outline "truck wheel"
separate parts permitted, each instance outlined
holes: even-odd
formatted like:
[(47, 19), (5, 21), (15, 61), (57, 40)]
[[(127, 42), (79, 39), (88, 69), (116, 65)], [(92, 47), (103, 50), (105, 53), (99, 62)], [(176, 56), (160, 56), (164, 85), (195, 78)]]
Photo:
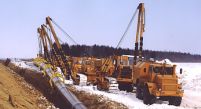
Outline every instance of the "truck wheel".
[(133, 91), (133, 87), (132, 84), (128, 84), (127, 87), (126, 91), (128, 92), (132, 92)]
[(80, 76), (78, 75), (76, 75), (76, 77), (73, 81), (74, 86), (75, 85), (79, 85), (80, 83)]
[(170, 97), (169, 100), (169, 105), (171, 105), (180, 106), (182, 98), (183, 97)]
[(109, 89), (110, 85), (109, 80), (105, 79), (104, 84), (104, 91), (109, 91)]
[(127, 87), (127, 85), (125, 84), (121, 84), (122, 90), (125, 91), (126, 91)]
[(103, 90), (103, 88), (101, 82), (97, 80), (96, 82), (97, 86), (97, 89), (101, 91)]
[(97, 83), (97, 89), (101, 91), (102, 89), (100, 83)]
[(147, 86), (144, 86), (143, 91), (143, 103), (147, 105), (150, 104), (150, 105), (154, 103), (156, 99), (156, 97), (150, 94)]
[(141, 86), (138, 84), (136, 86), (136, 98), (140, 99), (141, 101), (143, 98), (143, 92), (141, 91), (143, 91)]
[(119, 82), (118, 87), (118, 88), (121, 92), (123, 90), (122, 86)]

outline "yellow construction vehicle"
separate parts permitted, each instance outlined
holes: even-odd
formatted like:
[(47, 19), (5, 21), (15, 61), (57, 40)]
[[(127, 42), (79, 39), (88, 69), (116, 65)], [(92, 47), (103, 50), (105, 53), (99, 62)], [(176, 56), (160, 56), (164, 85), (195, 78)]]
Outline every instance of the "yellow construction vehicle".
[(81, 68), (82, 66), (81, 62), (82, 64), (81, 59), (81, 57), (71, 57), (73, 61), (73, 66), (72, 67), (74, 68), (72, 68), (74, 72), (81, 73), (82, 72)]
[(97, 83), (97, 87), (98, 89), (107, 91), (110, 89), (117, 89), (117, 85), (120, 90), (125, 90), (129, 92), (130, 92), (133, 90), (132, 81), (132, 68), (133, 56), (126, 55), (118, 56), (114, 56), (116, 55), (100, 60), (99, 59), (99, 64), (96, 64), (95, 69), (96, 67), (96, 72), (97, 76), (96, 79)]
[[(56, 63), (57, 61), (55, 60), (57, 55), (56, 56), (55, 51), (52, 45), (53, 45), (52, 42), (49, 37), (45, 30), (43, 25), (40, 26), (42, 27), (37, 29), (39, 34), (39, 41), (40, 39), (39, 43), (40, 48), (40, 52), (38, 56), (45, 59), (46, 61), (52, 65), (54, 70), (56, 70), (57, 63)], [(53, 53), (48, 52), (50, 51), (54, 52), (55, 55), (51, 54)], [(42, 54), (42, 50), (43, 48), (44, 52)], [(49, 50), (48, 47), (48, 46), (50, 46)], [(42, 43), (41, 45), (40, 43), (41, 41)]]
[(143, 99), (143, 102), (146, 104), (150, 104), (154, 103), (157, 97), (162, 100), (168, 100), (170, 105), (172, 105), (179, 106), (181, 102), (183, 94), (183, 90), (182, 89), (181, 84), (178, 83), (178, 78), (176, 74), (176, 65), (172, 65), (164, 63), (159, 63), (152, 61), (142, 61), (136, 63), (138, 64), (134, 65), (133, 76), (133, 82), (136, 87), (136, 97), (140, 99)]
[[(182, 89), (181, 84), (178, 83), (178, 77), (177, 77), (175, 69), (176, 69), (176, 65), (172, 65), (165, 63), (158, 63), (154, 61), (147, 60), (143, 60), (142, 56), (143, 46), (143, 35), (145, 24), (144, 18), (145, 16), (145, 11), (144, 4), (140, 3), (137, 9), (138, 9), (138, 19), (136, 35), (135, 47), (133, 64), (131, 65), (126, 64), (130, 60), (125, 57), (124, 60), (126, 62), (123, 62), (124, 64), (120, 65), (118, 69), (118, 74), (117, 81), (119, 85), (119, 89), (122, 90), (132, 91), (133, 90), (132, 86), (136, 86), (136, 97), (140, 99), (143, 99), (144, 104), (151, 104), (155, 102), (157, 98), (161, 99), (162, 100), (168, 100), (170, 105), (174, 105), (176, 106), (180, 105), (182, 98), (183, 94), (183, 90)], [(138, 47), (139, 42), (140, 40), (140, 47)]]
[(67, 57), (64, 53), (61, 45), (59, 42), (59, 40), (54, 29), (51, 21), (53, 20), (49, 17), (46, 17), (46, 23), (49, 27), (54, 38), (57, 48), (58, 54), (61, 58), (59, 58), (60, 60), (59, 62), (61, 63), (60, 66), (61, 69), (64, 74), (67, 78), (71, 77), (74, 83), (75, 84), (79, 84), (80, 80), (80, 78), (78, 74), (77, 76), (77, 72), (73, 71), (73, 59), (72, 61), (71, 57)]
[[(115, 86), (118, 81), (120, 91), (121, 90), (126, 90), (130, 92), (133, 90), (133, 86), (132, 71), (132, 66), (124, 63), (127, 63), (131, 60), (126, 59), (128, 57), (124, 56), (117, 57), (115, 53), (114, 55), (109, 58), (102, 59), (100, 60), (96, 60), (95, 62), (100, 64), (95, 64), (93, 68), (94, 70), (95, 68), (96, 76), (96, 81), (97, 87), (98, 89), (108, 91), (110, 87), (111, 86)], [(126, 34), (128, 29), (130, 26), (133, 19), (135, 15), (135, 13), (131, 20), (127, 28), (119, 42), (116, 48), (118, 48), (123, 39)], [(136, 11), (139, 10), (139, 15), (138, 19), (140, 20), (142, 19), (141, 15), (142, 11), (141, 5), (138, 7)], [(143, 28), (142, 26), (141, 28)], [(137, 31), (139, 31), (138, 29)], [(123, 59), (124, 57), (125, 59)], [(117, 81), (116, 79), (117, 77)], [(119, 75), (116, 75), (117, 74)]]
[(115, 61), (116, 56), (112, 56), (112, 57), (100, 59), (95, 61), (95, 65), (96, 79), (97, 89), (100, 90), (108, 91), (110, 89), (116, 89), (117, 85), (118, 85), (116, 81), (116, 78), (114, 78), (114, 74), (116, 66)]
[[(158, 63), (152, 60), (143, 60), (142, 57), (143, 40), (144, 24), (144, 17), (145, 13), (144, 4), (142, 3), (137, 7), (139, 8), (138, 23), (137, 29), (135, 46), (134, 61), (132, 71), (132, 78), (134, 86), (136, 86), (136, 97), (140, 99), (143, 99), (144, 104), (151, 104), (155, 102), (156, 98), (158, 98), (162, 100), (168, 100), (170, 105), (172, 105), (179, 106), (181, 103), (183, 92), (181, 85), (181, 84), (178, 83), (178, 78), (176, 74), (176, 65), (172, 65), (165, 63)], [(140, 48), (138, 52), (138, 49), (138, 37), (140, 37)]]
[[(70, 57), (65, 55), (64, 53), (61, 45), (55, 31), (51, 22), (52, 19), (49, 17), (47, 17), (46, 20), (47, 27), (46, 25), (41, 25), (41, 28), (38, 29), (40, 36), (44, 45), (44, 51), (45, 57), (49, 56), (48, 60), (49, 58), (48, 62), (51, 62), (52, 65), (56, 67), (59, 67), (66, 78), (68, 79), (72, 78), (74, 84), (79, 84), (80, 80), (80, 78), (75, 69), (74, 69), (75, 67), (73, 63), (73, 59)], [(47, 31), (45, 31), (49, 29), (52, 34), (55, 42), (55, 47), (54, 44), (47, 33)], [(50, 47), (49, 52), (47, 46), (49, 44)], [(45, 58), (46, 60), (48, 59), (46, 58)]]
[[(134, 58), (134, 62), (132, 63), (136, 64), (137, 56), (139, 52), (139, 59), (143, 58), (142, 57), (142, 48), (143, 42), (142, 44), (143, 38), (144, 26), (145, 21), (143, 20), (145, 20), (144, 16), (145, 18), (145, 13), (144, 4), (142, 3), (140, 3), (135, 12), (134, 16), (131, 18), (133, 19), (137, 11), (138, 13), (138, 20), (137, 24), (136, 39), (135, 47)], [(133, 67), (132, 65), (134, 65), (130, 63), (130, 65), (126, 64), (120, 64), (120, 66), (118, 68), (118, 72), (117, 81), (119, 85), (118, 88), (121, 90), (125, 90), (129, 92), (133, 91), (133, 75), (132, 71)], [(138, 53), (138, 39), (139, 41), (138, 37), (140, 36), (140, 50)], [(129, 63), (129, 59), (125, 60), (123, 60), (127, 63)], [(126, 57), (124, 58), (129, 58), (127, 57)]]
[(127, 91), (128, 92), (132, 92), (133, 90), (133, 80), (132, 76), (133, 76), (132, 74), (133, 56), (125, 55), (121, 56), (119, 56), (117, 62), (118, 62), (117, 73), (118, 74), (117, 77), (117, 81), (119, 90)]
[(94, 84), (95, 80), (96, 82), (96, 78), (95, 65), (94, 67), (95, 63), (94, 63), (96, 59), (97, 58), (89, 57), (82, 57), (81, 62), (81, 73), (85, 74), (87, 77), (87, 84)]
[(84, 73), (87, 77), (87, 83), (90, 84), (96, 85), (97, 83), (98, 89), (103, 90), (108, 90), (109, 88), (108, 86), (107, 88), (104, 86), (109, 85), (104, 83), (103, 82), (104, 79), (102, 78), (105, 78), (108, 74), (103, 76), (102, 74), (106, 72), (107, 73), (103, 67), (103, 65), (104, 67), (103, 62), (105, 59), (99, 59), (91, 57), (84, 57), (82, 60), (82, 69), (83, 75)]

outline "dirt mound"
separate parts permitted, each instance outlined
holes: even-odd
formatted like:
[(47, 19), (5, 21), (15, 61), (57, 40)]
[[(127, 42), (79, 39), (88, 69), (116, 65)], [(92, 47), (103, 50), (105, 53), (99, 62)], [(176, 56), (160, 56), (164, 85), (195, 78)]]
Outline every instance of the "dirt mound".
[[(21, 68), (11, 63), (8, 66), (8, 67), (16, 72), (18, 77), (20, 78), (24, 78), (23, 81), (25, 80), (32, 85), (38, 90), (46, 97), (47, 97), (48, 101), (52, 102), (57, 107), (64, 109), (68, 106), (69, 108), (68, 103), (62, 101), (62, 96), (60, 96), (56, 90), (52, 89), (53, 88), (49, 86), (48, 78), (44, 78), (44, 76), (40, 73), (30, 69)], [(112, 101), (103, 97), (104, 96), (90, 94), (86, 92), (76, 90), (73, 86), (69, 86), (68, 89), (75, 94), (76, 97), (89, 109), (120, 109), (127, 109), (127, 107), (122, 104)], [(32, 90), (31, 88), (27, 88), (25, 89), (29, 91), (27, 92), (31, 92)], [(21, 83), (24, 83), (20, 80), (17, 80)]]
[(24, 109), (39, 109), (56, 108), (51, 104), (53, 103), (48, 102), (48, 101), (39, 91), (35, 90), (35, 88), (30, 85), (31, 84), (26, 83), (24, 79), (14, 72), (5, 67), (4, 65), (0, 64), (0, 103), (0, 109), (17, 109), (15, 108)]
[(73, 86), (69, 86), (68, 89), (76, 95), (81, 102), (83, 102), (84, 105), (89, 109), (129, 109), (126, 106), (120, 103), (118, 103), (114, 101), (107, 99), (100, 95), (91, 94), (84, 91), (80, 91), (76, 90)]

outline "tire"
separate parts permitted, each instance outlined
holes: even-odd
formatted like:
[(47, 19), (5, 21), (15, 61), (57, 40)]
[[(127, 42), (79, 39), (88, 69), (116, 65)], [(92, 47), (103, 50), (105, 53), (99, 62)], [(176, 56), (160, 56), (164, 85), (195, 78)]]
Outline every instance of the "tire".
[(126, 87), (128, 87), (124, 84), (121, 84), (122, 90), (125, 91), (126, 91)]
[(97, 87), (97, 90), (102, 91), (102, 89), (101, 82), (97, 79), (95, 83), (96, 83)]
[(80, 76), (78, 75), (77, 74), (75, 80), (73, 80), (73, 84), (75, 85), (79, 85), (80, 83)]
[(128, 84), (126, 90), (128, 92), (132, 92), (133, 91), (133, 87), (132, 84)]
[(169, 105), (180, 106), (182, 99), (182, 97), (170, 97), (169, 100)]
[(102, 87), (101, 87), (100, 83), (97, 83), (97, 89), (100, 91), (102, 91)]
[(118, 84), (118, 88), (121, 92), (122, 90), (121, 84)]
[(118, 88), (120, 91), (124, 91), (124, 86), (123, 85), (119, 83), (118, 86)]
[(110, 85), (109, 80), (105, 79), (104, 84), (104, 91), (109, 91), (109, 89)]
[(143, 92), (143, 103), (147, 105), (150, 105), (154, 103), (156, 99), (156, 97), (150, 94), (148, 88), (147, 84), (145, 87), (144, 85)]
[(137, 98), (141, 100), (143, 99), (143, 94), (142, 85), (141, 87), (138, 83), (136, 86), (136, 98)]

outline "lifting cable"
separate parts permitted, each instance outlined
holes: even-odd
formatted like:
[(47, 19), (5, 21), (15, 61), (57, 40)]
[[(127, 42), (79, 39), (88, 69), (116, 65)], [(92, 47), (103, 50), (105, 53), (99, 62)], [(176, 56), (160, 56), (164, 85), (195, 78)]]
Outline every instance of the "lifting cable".
[[(45, 31), (48, 31), (48, 35), (50, 36), (50, 40), (52, 41), (52, 34), (50, 28), (49, 28), (46, 26), (45, 26), (47, 30)], [(64, 43), (59, 37), (57, 37), (59, 41), (59, 42)]]
[[(119, 48), (119, 47), (123, 41), (123, 40), (127, 34), (128, 31), (131, 26), (132, 23), (137, 13), (138, 8), (137, 7), (133, 15), (126, 28), (126, 29), (123, 34), (121, 38), (116, 47), (116, 49)], [(104, 67), (105, 64), (107, 64), (107, 58), (103, 63), (101, 67)], [(115, 55), (115, 54), (116, 53), (112, 54)]]
[(52, 21), (55, 25), (56, 26), (69, 38), (74, 44), (78, 45), (78, 43), (68, 34), (65, 30), (60, 27), (62, 26), (60, 26), (52, 19), (51, 18)]
[(118, 41), (118, 45), (117, 44), (116, 49), (120, 47), (119, 46), (120, 46), (128, 31), (131, 26), (132, 23), (136, 15), (138, 8), (137, 8), (134, 13), (130, 21), (129, 20), (129, 24), (128, 24), (126, 29), (123, 34), (119, 42)]

